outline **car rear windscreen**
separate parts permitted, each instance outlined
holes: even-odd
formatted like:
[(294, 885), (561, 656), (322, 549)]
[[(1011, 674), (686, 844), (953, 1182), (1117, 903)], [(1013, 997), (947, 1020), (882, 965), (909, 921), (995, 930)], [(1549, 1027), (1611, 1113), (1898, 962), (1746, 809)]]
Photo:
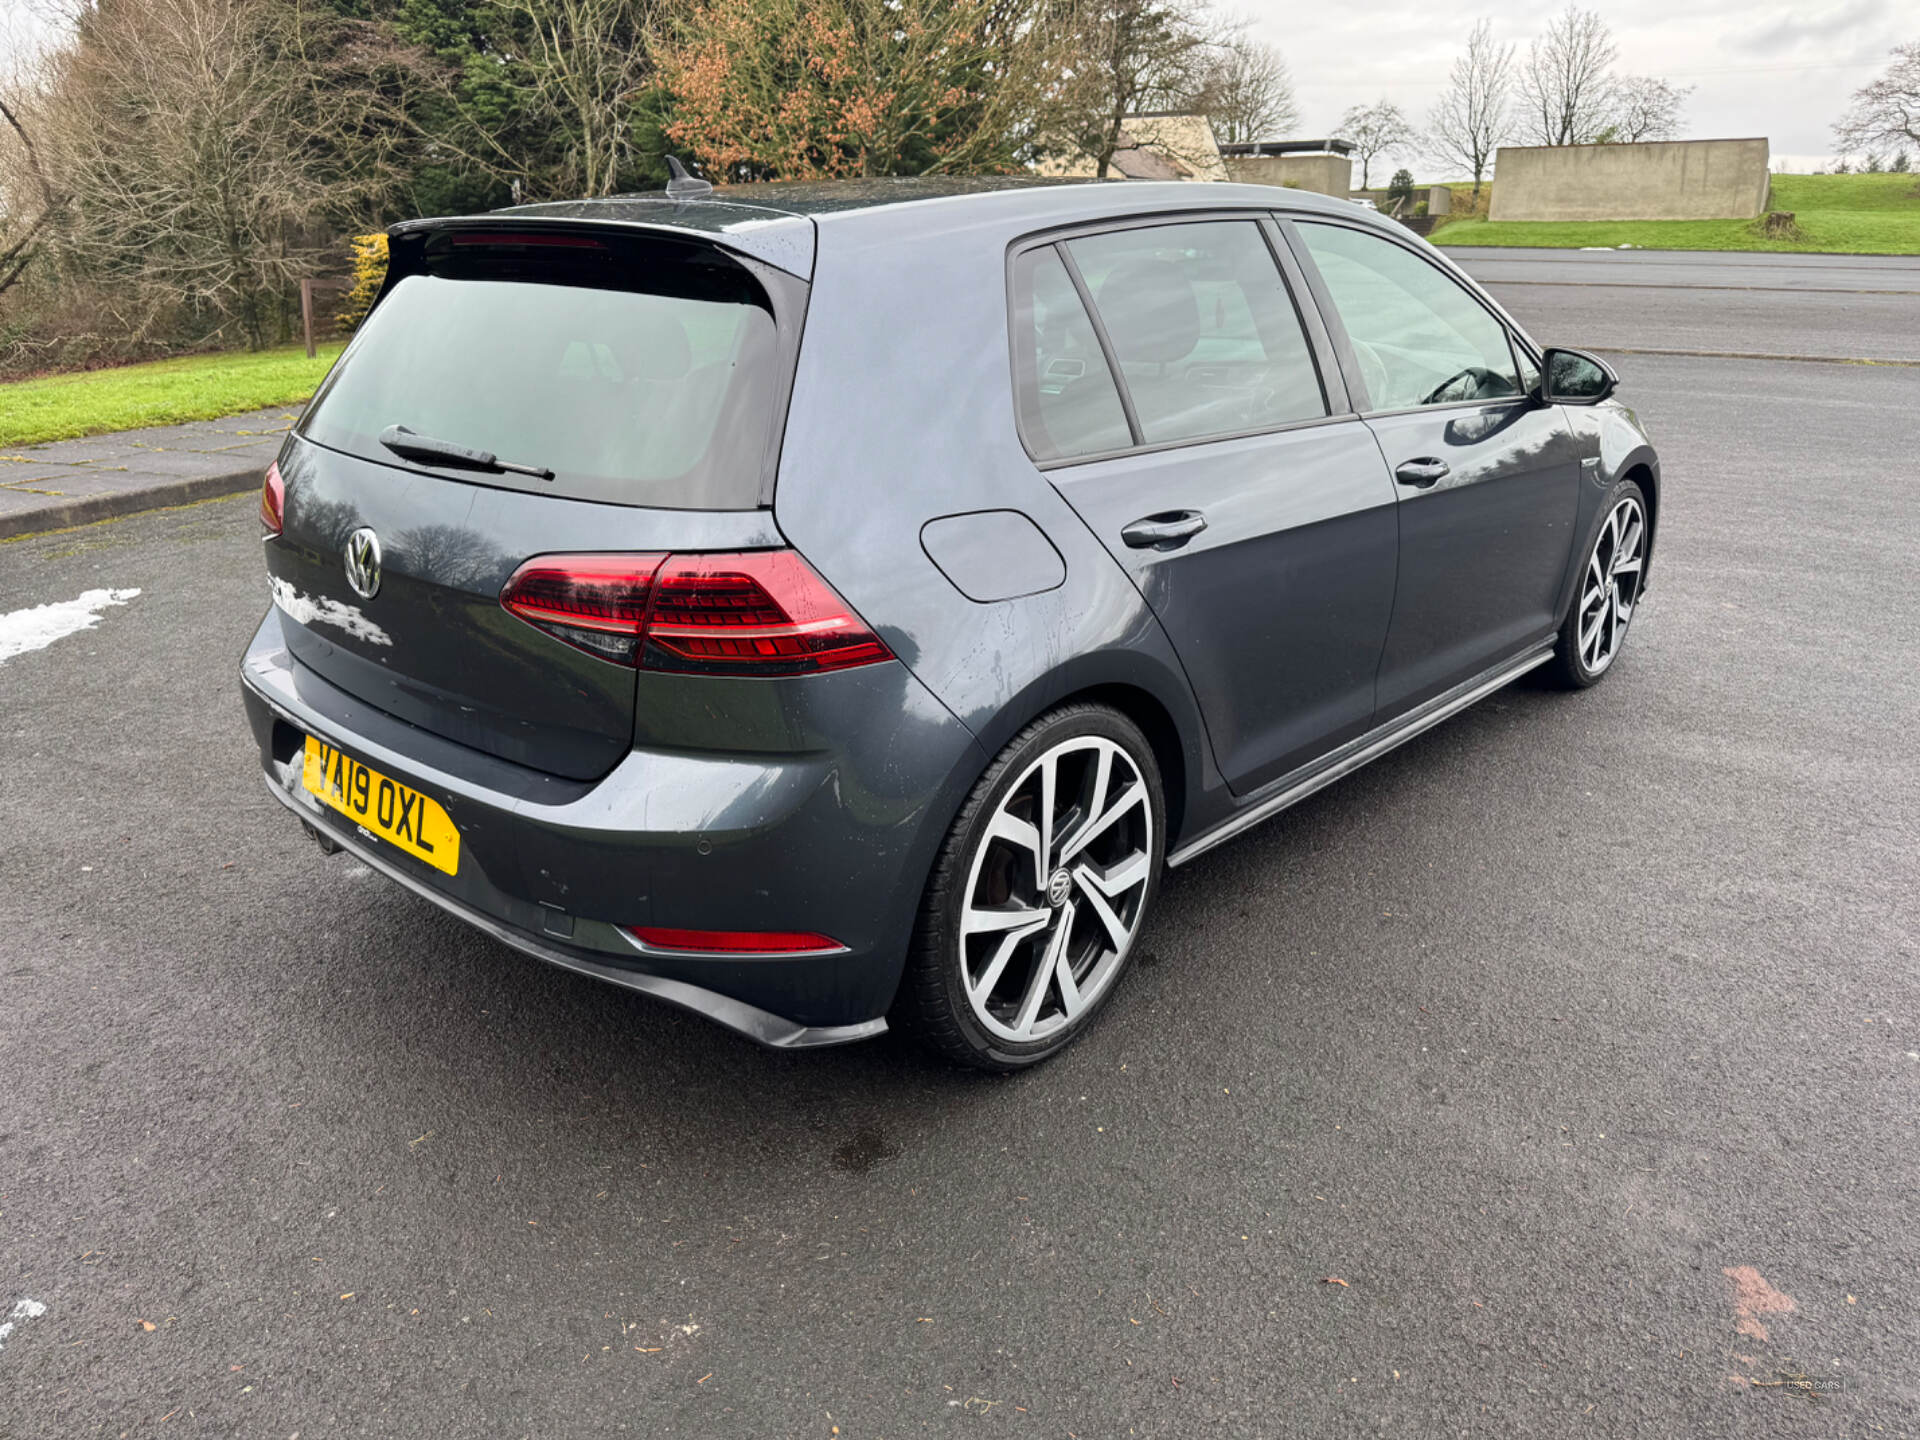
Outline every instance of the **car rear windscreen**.
[[(560, 233), (455, 233), (433, 236), (418, 269), (398, 280), (372, 312), (301, 422), (301, 435), (316, 444), (391, 465), (428, 470), (471, 482), (600, 501), (669, 508), (748, 509), (759, 503), (767, 440), (779, 405), (781, 360), (769, 297), (745, 267), (710, 246)], [(422, 437), (492, 454), (504, 463), (553, 471), (553, 480), (401, 458), (380, 442), (381, 434), (397, 424)]]

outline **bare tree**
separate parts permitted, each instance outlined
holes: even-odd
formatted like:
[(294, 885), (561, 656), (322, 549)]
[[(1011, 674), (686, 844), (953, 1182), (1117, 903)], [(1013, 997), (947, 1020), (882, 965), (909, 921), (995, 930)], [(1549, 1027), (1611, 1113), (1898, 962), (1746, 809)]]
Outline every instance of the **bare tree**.
[(1594, 138), (1603, 143), (1630, 143), (1671, 139), (1678, 135), (1682, 127), (1681, 111), (1692, 87), (1678, 87), (1656, 77), (1626, 77), (1613, 85), (1612, 121)]
[(1231, 144), (1275, 138), (1298, 123), (1299, 114), (1288, 67), (1280, 50), (1236, 35), (1225, 43), (1203, 73), (1199, 87), (1180, 107), (1206, 115), (1220, 141)]
[(613, 193), (619, 175), (632, 161), (634, 100), (649, 73), (650, 59), (646, 39), (650, 7), (645, 0), (497, 0), (529, 38), (524, 64), (530, 73), (536, 108), (565, 138), (566, 167), (558, 182), (565, 193), (595, 196)]
[(1092, 158), (1099, 178), (1107, 176), (1114, 153), (1124, 143), (1123, 126), (1129, 114), (1177, 107), (1200, 89), (1221, 48), (1221, 38), (1196, 6), (1178, 0), (1066, 0), (1048, 25), (1070, 48), (1075, 61), (1059, 87), (1060, 126), (1066, 147)]
[(1520, 134), (1534, 145), (1559, 146), (1593, 143), (1613, 120), (1615, 83), (1611, 72), (1617, 53), (1610, 31), (1597, 13), (1571, 6), (1550, 24), (1546, 33), (1530, 45), (1517, 77), (1519, 97), (1518, 126)]
[(233, 321), (256, 348), (267, 343), (293, 285), (331, 259), (333, 223), (375, 207), (405, 176), (395, 107), (404, 103), (406, 56), (384, 49), (366, 26), (284, 0), (145, 0), (139, 4), (100, 5), (88, 13), (72, 44), (50, 58), (39, 138), (44, 168), (65, 199), (53, 237), (63, 268), (125, 298), (134, 333), (169, 311), (200, 316), (214, 329)]
[(1514, 46), (1495, 43), (1489, 20), (1481, 19), (1470, 32), (1466, 51), (1452, 63), (1448, 90), (1429, 113), (1428, 150), (1442, 165), (1462, 167), (1471, 173), (1475, 200), (1498, 146), (1511, 134), (1512, 118), (1509, 112), (1513, 82)]
[(1872, 147), (1891, 146), (1903, 151), (1907, 144), (1920, 142), (1920, 41), (1895, 47), (1892, 53), (1894, 61), (1884, 74), (1855, 92), (1851, 108), (1834, 127), (1836, 141), (1843, 151), (1856, 152)]
[(1369, 187), (1370, 163), (1382, 154), (1413, 145), (1417, 139), (1416, 133), (1396, 105), (1383, 98), (1371, 105), (1351, 107), (1340, 121), (1341, 137), (1351, 142), (1362, 163), (1361, 190)]
[(41, 237), (65, 202), (51, 187), (31, 136), (14, 108), (0, 97), (0, 118), (12, 135), (18, 158), (0, 167), (0, 295), (17, 283), (36, 255)]

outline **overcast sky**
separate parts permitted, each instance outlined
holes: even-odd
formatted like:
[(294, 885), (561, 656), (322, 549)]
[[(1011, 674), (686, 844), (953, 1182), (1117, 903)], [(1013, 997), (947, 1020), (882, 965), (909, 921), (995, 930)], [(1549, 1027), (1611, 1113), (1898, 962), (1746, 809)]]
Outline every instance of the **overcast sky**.
[[(1694, 89), (1685, 108), (1686, 137), (1767, 136), (1777, 164), (1805, 171), (1831, 158), (1830, 128), (1855, 90), (1888, 65), (1893, 45), (1920, 40), (1920, 4), (1906, 0), (1590, 0), (1615, 33), (1622, 72), (1655, 75)], [(1549, 2), (1494, 10), (1453, 9), (1424, 0), (1219, 0), (1221, 10), (1245, 15), (1253, 35), (1280, 48), (1291, 66), (1301, 110), (1300, 137), (1332, 134), (1347, 107), (1387, 96), (1419, 126), (1444, 86), (1447, 73), (1478, 13), (1491, 14), (1499, 40), (1515, 42), (1521, 52), (1557, 12)], [(42, 31), (30, 15), (49, 0), (0, 0), (0, 52)]]
[[(1621, 72), (1654, 75), (1694, 88), (1686, 106), (1684, 135), (1692, 138), (1766, 136), (1777, 161), (1805, 170), (1831, 157), (1830, 127), (1856, 90), (1889, 64), (1892, 45), (1920, 40), (1920, 4), (1905, 0), (1591, 0), (1616, 37)], [(1249, 18), (1253, 36), (1280, 48), (1290, 64), (1300, 105), (1302, 137), (1332, 133), (1346, 107), (1385, 95), (1421, 126), (1478, 14), (1487, 13), (1501, 42), (1516, 42), (1520, 54), (1558, 12), (1551, 4), (1455, 9), (1420, 0), (1364, 0), (1311, 4), (1288, 0), (1226, 0), (1223, 6)]]

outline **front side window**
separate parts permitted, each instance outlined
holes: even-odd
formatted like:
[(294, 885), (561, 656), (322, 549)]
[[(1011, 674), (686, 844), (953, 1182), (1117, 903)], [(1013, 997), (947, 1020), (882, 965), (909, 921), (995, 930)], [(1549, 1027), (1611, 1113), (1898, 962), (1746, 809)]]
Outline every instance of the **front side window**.
[(1146, 444), (1254, 431), (1327, 416), (1328, 410), (1307, 338), (1273, 256), (1254, 221), (1223, 221), (1168, 224), (1094, 235), (1066, 241), (1108, 334)]
[(1505, 328), (1465, 289), (1439, 269), (1394, 242), (1344, 226), (1300, 221), (1297, 227), (1323, 279), (1351, 340), (1373, 410), (1393, 410), (1515, 397), (1523, 393)]

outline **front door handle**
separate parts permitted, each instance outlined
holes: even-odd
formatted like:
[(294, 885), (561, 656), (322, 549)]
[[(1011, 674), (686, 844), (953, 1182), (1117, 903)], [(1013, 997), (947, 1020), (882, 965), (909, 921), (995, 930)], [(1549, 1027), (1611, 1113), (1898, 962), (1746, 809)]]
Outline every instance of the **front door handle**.
[(1431, 457), (1421, 457), (1402, 462), (1395, 470), (1395, 477), (1400, 484), (1421, 489), (1429, 488), (1450, 473), (1450, 467), (1442, 460)]
[(1120, 533), (1124, 543), (1131, 548), (1173, 549), (1183, 544), (1206, 528), (1207, 522), (1203, 514), (1192, 509), (1155, 514), (1139, 519), (1125, 526)]

